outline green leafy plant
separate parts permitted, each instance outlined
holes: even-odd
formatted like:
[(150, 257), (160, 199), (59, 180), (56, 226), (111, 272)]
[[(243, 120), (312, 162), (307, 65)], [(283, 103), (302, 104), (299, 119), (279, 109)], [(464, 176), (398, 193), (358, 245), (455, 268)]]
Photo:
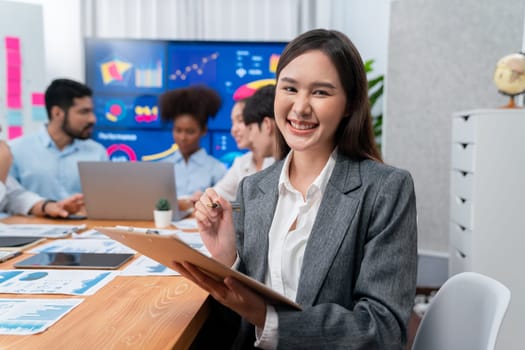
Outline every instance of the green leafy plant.
[(171, 205), (169, 201), (165, 198), (160, 198), (157, 202), (155, 208), (160, 211), (167, 211), (171, 210)]
[[(379, 112), (375, 112), (374, 107), (383, 95), (384, 87), (384, 75), (380, 75), (375, 77), (369, 77), (368, 82), (368, 93), (369, 97), (370, 107), (372, 111), (372, 118), (374, 134), (377, 144), (380, 149), (381, 146), (381, 137), (382, 133), (383, 115), (381, 108)], [(372, 73), (374, 60), (370, 59), (365, 62), (365, 70), (367, 74)]]

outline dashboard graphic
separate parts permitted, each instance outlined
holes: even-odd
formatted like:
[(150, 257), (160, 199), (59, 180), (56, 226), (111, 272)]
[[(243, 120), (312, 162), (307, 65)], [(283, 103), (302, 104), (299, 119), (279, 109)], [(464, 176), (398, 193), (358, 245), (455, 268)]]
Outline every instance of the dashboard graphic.
[(94, 106), (97, 117), (94, 139), (106, 146), (112, 161), (157, 161), (167, 157), (177, 150), (177, 146), (172, 136), (172, 124), (161, 121), (158, 105), (158, 96), (168, 90), (200, 84), (204, 84), (216, 90), (221, 97), (223, 104), (216, 117), (209, 120), (207, 135), (201, 141), (201, 145), (208, 152), (229, 166), (234, 158), (246, 151), (237, 149), (236, 144), (230, 134), (230, 113), (235, 101), (251, 96), (256, 89), (268, 84), (275, 84), (275, 73), (280, 54), (286, 43), (281, 42), (213, 41), (182, 41), (123, 39), (99, 39), (87, 38), (85, 43), (86, 83), (94, 89)]
[(121, 84), (126, 85), (130, 74), (126, 74), (132, 66), (132, 64), (127, 62), (121, 61), (117, 59), (113, 59), (111, 60), (100, 64), (100, 72), (102, 80), (105, 85), (114, 84)]
[(177, 148), (173, 140), (171, 130), (141, 130), (135, 129), (123, 130), (113, 129), (115, 130), (104, 129), (97, 127), (94, 133), (94, 138), (105, 146), (110, 160), (122, 162), (125, 161), (157, 161), (162, 160), (175, 152)]

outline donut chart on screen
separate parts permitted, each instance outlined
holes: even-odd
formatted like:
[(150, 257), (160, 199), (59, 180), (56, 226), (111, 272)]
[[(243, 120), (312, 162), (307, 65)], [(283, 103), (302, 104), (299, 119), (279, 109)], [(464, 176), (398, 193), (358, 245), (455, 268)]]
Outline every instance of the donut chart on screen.
[(267, 85), (275, 85), (275, 79), (262, 79), (260, 80), (256, 80), (241, 86), (234, 92), (233, 97), (234, 101), (237, 101), (252, 96), (255, 91), (260, 88)]
[[(120, 161), (124, 160), (131, 161), (136, 161), (137, 157), (135, 151), (129, 146), (125, 144), (112, 144), (111, 146), (107, 147), (107, 149), (108, 157), (113, 161)], [(122, 155), (124, 155), (126, 159), (122, 159)]]

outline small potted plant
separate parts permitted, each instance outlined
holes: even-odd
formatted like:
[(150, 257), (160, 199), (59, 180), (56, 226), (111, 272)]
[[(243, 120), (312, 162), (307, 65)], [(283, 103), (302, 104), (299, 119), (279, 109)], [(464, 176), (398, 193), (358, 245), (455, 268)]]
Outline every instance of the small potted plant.
[(170, 201), (165, 198), (160, 198), (157, 202), (155, 207), (154, 214), (154, 220), (156, 228), (163, 228), (167, 227), (171, 225), (172, 217), (172, 213)]

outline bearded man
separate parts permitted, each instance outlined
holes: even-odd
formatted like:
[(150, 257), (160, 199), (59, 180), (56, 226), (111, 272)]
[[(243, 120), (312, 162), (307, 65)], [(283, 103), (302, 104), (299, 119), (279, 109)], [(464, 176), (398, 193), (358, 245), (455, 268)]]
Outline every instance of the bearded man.
[(35, 133), (23, 136), (8, 142), (13, 156), (13, 162), (10, 173), (24, 188), (46, 198), (60, 200), (81, 192), (81, 187), (77, 161), (108, 161), (108, 156), (106, 150), (101, 144), (90, 139), (96, 120), (93, 108), (92, 91), (89, 87), (81, 83), (68, 79), (56, 79), (48, 87), (45, 92), (45, 101), (48, 118), (48, 123)]

